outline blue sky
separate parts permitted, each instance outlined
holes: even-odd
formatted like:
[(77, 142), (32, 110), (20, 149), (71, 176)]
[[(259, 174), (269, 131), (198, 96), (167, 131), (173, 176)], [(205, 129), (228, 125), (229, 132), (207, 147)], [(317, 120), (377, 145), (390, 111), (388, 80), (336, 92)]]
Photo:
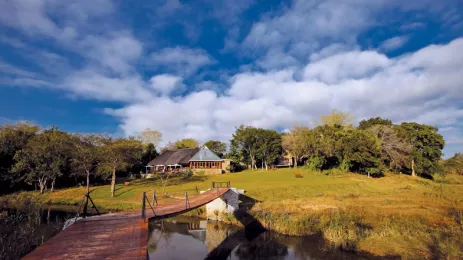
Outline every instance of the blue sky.
[(351, 112), (358, 121), (378, 115), (396, 122), (413, 121), (438, 126), (447, 143), (445, 150), (446, 157), (463, 151), (463, 7), (462, 1), (345, 0), (306, 1), (204, 0), (117, 1), (105, 0), (0, 0), (0, 123), (28, 120), (44, 126), (55, 125), (67, 131), (80, 132), (101, 132), (122, 136), (135, 135), (148, 127), (163, 132), (163, 143), (180, 138), (191, 137), (203, 141), (210, 139), (229, 140), (236, 127), (242, 124), (284, 130), (296, 124), (311, 125), (321, 115), (335, 109)]

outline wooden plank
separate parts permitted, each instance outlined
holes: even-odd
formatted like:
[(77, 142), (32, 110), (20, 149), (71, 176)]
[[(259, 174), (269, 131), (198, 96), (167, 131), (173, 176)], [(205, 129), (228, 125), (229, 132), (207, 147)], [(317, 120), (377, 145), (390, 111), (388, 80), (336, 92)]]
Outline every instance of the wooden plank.
[(218, 193), (216, 189), (212, 189), (196, 196), (189, 198), (190, 207), (186, 208), (185, 204), (185, 200), (178, 200), (165, 204), (161, 204), (154, 207), (155, 215), (149, 206), (146, 211), (147, 219), (142, 219), (140, 211), (130, 211), (91, 217), (84, 219), (78, 221), (61, 232), (52, 238), (23, 258), (27, 260), (44, 259), (146, 259), (147, 254), (148, 234), (148, 219), (160, 219), (169, 217), (183, 213), (202, 206), (216, 199), (228, 191), (228, 188), (220, 188)]

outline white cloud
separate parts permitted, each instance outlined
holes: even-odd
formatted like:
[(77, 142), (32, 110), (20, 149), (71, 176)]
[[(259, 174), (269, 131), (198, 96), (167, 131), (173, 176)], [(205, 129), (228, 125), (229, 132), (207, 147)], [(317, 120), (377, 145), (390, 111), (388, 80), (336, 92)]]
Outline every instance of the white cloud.
[(154, 95), (148, 88), (147, 84), (137, 75), (126, 76), (122, 77), (114, 76), (106, 76), (91, 69), (76, 72), (65, 78), (63, 83), (58, 86), (58, 87), (68, 91), (76, 95), (99, 100), (133, 102), (138, 101), (138, 102), (150, 100)]
[(402, 47), (409, 39), (409, 37), (407, 36), (398, 36), (386, 40), (381, 44), (379, 48), (386, 51), (390, 51), (398, 49)]
[(184, 75), (188, 75), (193, 73), (197, 71), (201, 67), (212, 64), (215, 62), (204, 50), (198, 49), (192, 49), (181, 47), (177, 47), (173, 48), (165, 48), (160, 51), (154, 52), (150, 55), (150, 59), (153, 64), (157, 66), (162, 67), (167, 70), (180, 74)]
[(310, 124), (315, 119), (334, 108), (352, 112), (358, 119), (379, 116), (391, 119), (395, 122), (413, 121), (446, 127), (453, 126), (463, 119), (463, 112), (460, 101), (463, 96), (461, 73), (463, 58), (456, 54), (463, 46), (463, 37), (445, 45), (429, 46), (414, 53), (394, 58), (388, 58), (382, 54), (372, 51), (349, 51), (335, 54), (307, 64), (304, 77), (300, 80), (295, 78), (298, 69), (275, 70), (268, 72), (243, 72), (232, 76), (227, 93), (219, 95), (212, 91), (200, 91), (191, 93), (185, 96), (167, 97), (157, 97), (152, 100), (139, 102), (109, 112), (122, 120), (122, 129), (128, 135), (135, 134), (139, 131), (148, 127), (162, 131), (165, 135), (164, 142), (184, 137), (193, 137), (205, 142), (209, 138), (229, 139), (236, 126), (243, 124), (261, 127), (286, 129), (297, 123)]
[(152, 77), (150, 80), (151, 85), (153, 89), (164, 95), (168, 95), (173, 92), (177, 87), (177, 90), (182, 80), (180, 77), (172, 75), (166, 74), (160, 74), (162, 75), (157, 75)]

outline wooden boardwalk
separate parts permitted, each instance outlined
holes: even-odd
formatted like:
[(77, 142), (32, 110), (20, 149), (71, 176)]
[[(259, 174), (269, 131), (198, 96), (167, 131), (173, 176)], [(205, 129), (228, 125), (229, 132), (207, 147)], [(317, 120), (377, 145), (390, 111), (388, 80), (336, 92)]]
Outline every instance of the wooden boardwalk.
[(141, 211), (132, 211), (89, 217), (78, 221), (65, 229), (23, 258), (28, 260), (33, 259), (147, 259), (148, 229), (148, 223), (147, 219), (158, 219), (174, 216), (202, 206), (214, 200), (227, 192), (230, 188), (214, 188), (196, 196), (190, 198), (188, 209), (184, 200), (178, 200), (165, 204), (161, 204), (154, 207), (155, 215), (148, 205), (146, 209), (146, 218), (142, 218)]

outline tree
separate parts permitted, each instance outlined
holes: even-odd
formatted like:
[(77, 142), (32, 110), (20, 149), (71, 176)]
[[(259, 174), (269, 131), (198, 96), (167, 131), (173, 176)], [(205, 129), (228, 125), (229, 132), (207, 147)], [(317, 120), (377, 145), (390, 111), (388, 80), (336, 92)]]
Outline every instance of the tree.
[(269, 164), (273, 164), (280, 156), (282, 151), (282, 140), (281, 135), (277, 131), (271, 130), (262, 129), (258, 129), (258, 138), (259, 142), (257, 152), (258, 158), (262, 160), (263, 166), (264, 164), (267, 171)]
[(360, 121), (359, 125), (359, 129), (364, 130), (365, 130), (374, 126), (377, 125), (392, 126), (392, 124), (391, 120), (385, 119), (383, 119), (379, 117), (374, 117), (376, 118), (371, 118), (367, 120), (364, 120)]
[(42, 194), (51, 180), (51, 190), (53, 191), (56, 179), (61, 176), (63, 171), (68, 165), (70, 157), (70, 139), (68, 134), (60, 131), (56, 128), (51, 128), (40, 133), (32, 137), (25, 147), (15, 155), (14, 159), (16, 163), (13, 168), (13, 172), (19, 175), (19, 180), (23, 180), (27, 183), (31, 185), (35, 183), (39, 185), (41, 194)]
[(144, 167), (145, 166), (152, 160), (156, 158), (159, 154), (156, 149), (155, 145), (153, 143), (149, 143), (143, 146), (143, 152), (141, 156), (141, 163)]
[(99, 135), (81, 135), (78, 134), (74, 135), (72, 155), (72, 167), (74, 174), (79, 175), (87, 177), (86, 178), (87, 193), (89, 193), (90, 179), (90, 175), (94, 175), (97, 173), (96, 169), (100, 158), (101, 150), (103, 143), (103, 137)]
[(106, 138), (102, 140), (104, 144), (102, 147), (102, 160), (100, 165), (100, 169), (102, 172), (111, 173), (111, 196), (114, 197), (115, 195), (116, 173), (117, 170), (123, 169), (128, 167), (135, 163), (137, 158), (139, 158), (142, 151), (142, 144), (137, 140), (133, 139), (111, 138)]
[(170, 142), (161, 150), (163, 151), (169, 151), (187, 148), (195, 148), (199, 147), (199, 142), (196, 140), (192, 138), (183, 138), (185, 139), (178, 140), (174, 142), (175, 143)]
[(242, 161), (249, 162), (251, 163), (251, 169), (256, 168), (256, 158), (259, 145), (258, 135), (257, 132), (258, 132), (257, 128), (248, 126), (241, 125), (240, 127), (236, 129), (235, 133), (233, 135), (231, 142), (231, 149), (237, 152)]
[(344, 126), (352, 126), (354, 120), (353, 116), (349, 113), (346, 113), (333, 109), (330, 114), (329, 114), (325, 116), (321, 116), (320, 118), (322, 125), (335, 126), (335, 125)]
[(444, 173), (447, 174), (454, 174), (463, 175), (463, 154), (459, 153), (456, 153), (454, 156), (448, 159), (443, 161)]
[(302, 159), (303, 157), (308, 155), (310, 151), (311, 137), (310, 129), (306, 127), (300, 126), (294, 126), (289, 133), (283, 135), (282, 140), (282, 145), (285, 150), (289, 152), (294, 159), (295, 167), (297, 167), (298, 161)]
[(152, 130), (150, 128), (146, 128), (138, 137), (138, 138), (142, 143), (146, 145), (150, 143), (155, 147), (158, 145), (162, 137), (162, 133), (158, 131)]
[(412, 176), (425, 174), (430, 175), (439, 170), (439, 163), (445, 143), (443, 137), (438, 133), (438, 128), (431, 126), (413, 122), (409, 123), (405, 122), (395, 128), (397, 128), (399, 137), (404, 139), (411, 144), (413, 148), (411, 152), (411, 168), (406, 167), (406, 170), (411, 171)]
[(226, 151), (227, 146), (226, 143), (215, 140), (210, 140), (204, 144), (207, 147), (217, 155), (221, 158), (222, 158)]
[(14, 157), (17, 152), (24, 148), (29, 140), (34, 136), (35, 136), (40, 129), (39, 127), (28, 122), (19, 122), (13, 125), (8, 124), (0, 126), (0, 185), (2, 188), (0, 193), (8, 192), (13, 184), (13, 177), (10, 173), (12, 168), (16, 162), (15, 163)]
[(380, 145), (380, 157), (383, 164), (391, 169), (399, 169), (406, 166), (409, 161), (409, 156), (412, 149), (411, 144), (406, 141), (398, 136), (397, 131), (391, 126), (387, 124), (368, 124), (366, 125), (373, 125), (366, 130), (371, 133), (375, 136)]
[(341, 168), (350, 171), (376, 175), (381, 173), (380, 169), (379, 148), (373, 135), (365, 131), (359, 130), (352, 130), (342, 137), (340, 141), (340, 146), (342, 157)]

